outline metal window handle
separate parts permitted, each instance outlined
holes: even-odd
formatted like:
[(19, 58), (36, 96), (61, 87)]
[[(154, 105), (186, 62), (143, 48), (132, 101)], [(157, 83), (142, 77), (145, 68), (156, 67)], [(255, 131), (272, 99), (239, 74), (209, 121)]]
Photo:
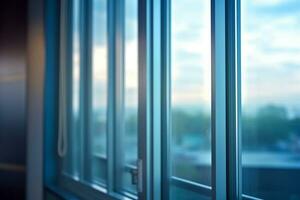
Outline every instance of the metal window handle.
[(131, 182), (133, 185), (137, 185), (138, 183), (138, 170), (136, 169), (132, 169), (130, 170), (131, 176)]
[(142, 186), (143, 178), (142, 173), (143, 175), (142, 168), (142, 160), (138, 160), (137, 167), (138, 168), (132, 169), (130, 170), (131, 178), (131, 182), (133, 185), (137, 185), (137, 188), (138, 192), (142, 192)]

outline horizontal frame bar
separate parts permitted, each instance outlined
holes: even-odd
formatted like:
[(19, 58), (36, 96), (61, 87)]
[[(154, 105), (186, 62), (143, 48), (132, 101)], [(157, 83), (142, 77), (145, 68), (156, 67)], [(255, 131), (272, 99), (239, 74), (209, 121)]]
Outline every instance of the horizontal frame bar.
[(259, 198), (258, 198), (248, 195), (243, 194), (242, 197), (243, 200), (263, 200)]
[(131, 198), (128, 196), (121, 195), (117, 193), (110, 193), (109, 195), (107, 189), (97, 185), (88, 183), (86, 182), (75, 180), (72, 178), (66, 175), (62, 175), (59, 181), (59, 185), (60, 185), (68, 191), (70, 191), (75, 195), (79, 197), (84, 199), (103, 200), (133, 200), (136, 198)]
[(178, 187), (186, 189), (193, 192), (198, 193), (205, 196), (211, 197), (212, 193), (212, 187), (205, 185), (193, 182), (180, 178), (176, 177), (172, 177), (171, 179), (171, 183)]

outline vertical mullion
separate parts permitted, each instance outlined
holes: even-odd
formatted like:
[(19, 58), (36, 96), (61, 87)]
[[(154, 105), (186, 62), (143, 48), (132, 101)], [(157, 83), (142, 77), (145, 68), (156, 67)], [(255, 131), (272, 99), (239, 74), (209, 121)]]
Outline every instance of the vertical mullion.
[(226, 5), (227, 31), (226, 45), (227, 49), (227, 84), (228, 88), (227, 99), (227, 132), (228, 136), (227, 141), (227, 151), (228, 161), (227, 165), (228, 179), (228, 199), (241, 199), (241, 156), (241, 147), (240, 124), (240, 90), (240, 68), (239, 27), (239, 0), (229, 0)]
[[(61, 22), (65, 15), (61, 11), (62, 2), (58, 1), (46, 1), (45, 4), (46, 8), (45, 13), (46, 14), (45, 18), (46, 22), (45, 33), (46, 38), (45, 42), (48, 47), (48, 51), (46, 51), (46, 64), (45, 73), (46, 77), (45, 82), (45, 94), (44, 96), (45, 100), (44, 104), (45, 108), (45, 117), (44, 136), (45, 134), (44, 143), (44, 150), (43, 154), (44, 158), (44, 169), (43, 173), (44, 177), (44, 184), (55, 184), (55, 180), (60, 172), (59, 163), (62, 155), (59, 156), (54, 152), (58, 151), (56, 144), (60, 144), (56, 140), (57, 138), (54, 131), (59, 130), (59, 123), (63, 124), (64, 132), (63, 134), (66, 134), (65, 129), (65, 116), (66, 110), (65, 97), (65, 59), (61, 62), (60, 57), (61, 53), (63, 53), (65, 58), (65, 52), (61, 50), (65, 48), (65, 43), (61, 43), (59, 41), (60, 33), (65, 34), (65, 30), (61, 30)], [(63, 145), (62, 147), (66, 148), (66, 141), (64, 136)], [(48, 30), (52, 30), (54, 32), (48, 32)], [(58, 84), (63, 82), (63, 86)], [(63, 105), (61, 110), (59, 105)], [(63, 41), (65, 42), (65, 36)], [(62, 91), (61, 88), (64, 88)]]
[(141, 178), (138, 185), (138, 198), (142, 200), (151, 199), (152, 195), (151, 188), (151, 162), (150, 158), (151, 146), (151, 123), (152, 125), (151, 116), (151, 75), (152, 77), (151, 68), (151, 12), (151, 0), (139, 0), (138, 3), (138, 54), (139, 52), (138, 61), (139, 68), (138, 77), (138, 95), (139, 93), (138, 102), (138, 150), (139, 166), (141, 173)]
[(83, 159), (82, 157), (81, 171), (84, 179), (90, 181), (91, 179), (91, 165), (92, 155), (91, 151), (92, 146), (91, 141), (91, 129), (90, 129), (92, 105), (91, 100), (92, 78), (91, 55), (91, 32), (92, 34), (91, 27), (92, 23), (91, 10), (91, 0), (81, 0), (80, 5), (81, 12), (80, 17), (80, 52), (81, 57), (80, 62), (80, 68), (81, 74), (80, 72), (81, 77), (80, 82), (81, 87), (80, 90), (80, 96), (81, 100), (80, 104), (81, 114), (81, 133), (82, 141), (81, 147)]
[(125, 21), (125, 15), (124, 8), (125, 4), (124, 0), (116, 0), (115, 7), (115, 38), (115, 85), (115, 113), (116, 111), (115, 120), (115, 134), (114, 143), (115, 155), (114, 153), (115, 159), (115, 171), (116, 173), (114, 189), (117, 191), (121, 191), (122, 189), (123, 178), (124, 164), (124, 153), (123, 142), (124, 142), (123, 138), (125, 126), (124, 123), (124, 87), (125, 79), (124, 81), (125, 76), (124, 63), (124, 51), (125, 35), (124, 31)]
[(93, 79), (93, 71), (92, 58), (93, 52), (92, 54), (93, 40), (93, 11), (92, 13), (93, 0), (86, 0), (86, 10), (85, 8), (86, 15), (85, 13), (86, 23), (86, 48), (86, 69), (87, 73), (86, 78), (86, 99), (87, 97), (86, 104), (87, 111), (86, 118), (86, 133), (88, 136), (88, 141), (86, 149), (86, 156), (88, 160), (87, 175), (87, 180), (93, 181), (92, 180), (92, 171), (93, 149), (93, 145), (92, 141), (94, 140), (92, 131), (93, 111), (93, 105), (92, 100), (94, 95), (92, 91)]
[(85, 139), (83, 134), (84, 132), (84, 101), (85, 103), (84, 94), (84, 83), (85, 79), (84, 68), (84, 64), (85, 64), (83, 60), (84, 50), (83, 44), (84, 38), (82, 34), (83, 34), (83, 23), (84, 25), (83, 18), (83, 7), (84, 2), (83, 0), (79, 0), (79, 27), (79, 41), (80, 48), (79, 52), (80, 62), (80, 72), (79, 79), (80, 83), (79, 88), (79, 94), (80, 98), (79, 103), (79, 115), (80, 131), (79, 135), (80, 135), (79, 145), (81, 146), (79, 148), (80, 152), (79, 175), (80, 179), (84, 179), (84, 168), (83, 163), (85, 162), (84, 157), (84, 151), (83, 153), (84, 147), (84, 139)]
[(241, 5), (240, 0), (236, 0), (236, 6), (235, 4), (236, 14), (236, 18), (235, 16), (236, 24), (235, 32), (236, 34), (236, 43), (235, 47), (236, 51), (236, 84), (235, 86), (236, 90), (235, 94), (236, 104), (236, 113), (237, 123), (236, 127), (237, 131), (237, 144), (236, 142), (237, 148), (237, 159), (238, 161), (236, 166), (238, 170), (237, 171), (237, 191), (238, 199), (242, 199), (242, 134), (242, 125), (241, 121), (242, 113), (241, 107), (242, 109), (241, 100), (241, 60), (241, 20), (240, 22), (241, 14)]
[[(64, 0), (62, 3), (61, 12), (62, 19), (61, 20), (61, 33), (60, 44), (61, 42), (60, 67), (65, 67), (65, 76), (60, 79), (60, 86), (62, 83), (62, 81), (65, 81), (65, 87), (66, 108), (65, 106), (66, 112), (66, 121), (67, 141), (68, 145), (67, 146), (67, 155), (70, 155), (65, 157), (61, 163), (61, 168), (65, 168), (67, 172), (74, 172), (73, 153), (72, 142), (74, 137), (72, 133), (72, 122), (71, 124), (72, 116), (72, 90), (73, 92), (72, 81), (73, 70), (72, 63), (72, 53), (73, 53), (72, 49), (73, 33), (72, 34), (73, 26), (73, 20), (72, 16), (73, 10), (73, 6), (72, 1), (68, 0)], [(61, 104), (59, 109), (63, 109)]]
[(161, 23), (162, 31), (162, 79), (162, 132), (162, 188), (162, 199), (169, 199), (170, 193), (170, 180), (171, 176), (170, 155), (170, 135), (171, 131), (170, 120), (170, 96), (171, 98), (170, 87), (171, 83), (170, 82), (171, 70), (170, 55), (170, 44), (171, 16), (170, 18), (171, 10), (171, 0), (162, 1), (162, 25)]
[(212, 0), (211, 12), (212, 32), (212, 74), (212, 177), (213, 199), (226, 199), (227, 195), (226, 160), (226, 60), (225, 37), (225, 0)]
[[(71, 131), (72, 139), (72, 143), (79, 145), (79, 147), (75, 147), (75, 145), (71, 148), (73, 149), (78, 148), (81, 154), (77, 155), (75, 150), (73, 150), (74, 161), (72, 157), (72, 163), (73, 161), (75, 167), (75, 163), (79, 165), (74, 169), (78, 172), (78, 178), (81, 179), (83, 178), (83, 162), (84, 164), (82, 149), (83, 151), (83, 145), (82, 141), (83, 137), (82, 132), (83, 134), (83, 106), (82, 108), (83, 100), (82, 96), (83, 97), (82, 93), (83, 89), (82, 72), (81, 74), (82, 68), (82, 37), (81, 30), (82, 10), (80, 9), (82, 6), (82, 0), (78, 0), (78, 3), (74, 0), (70, 0), (71, 3), (72, 1), (72, 15), (70, 16), (72, 20), (72, 33), (71, 31), (72, 37), (72, 77), (74, 72), (74, 67), (75, 65), (73, 56), (74, 52), (74, 39), (75, 39), (73, 30), (74, 32), (75, 23), (80, 23), (78, 24), (77, 25), (79, 30), (77, 30), (79, 35), (78, 37), (79, 43), (79, 56), (78, 54), (80, 61), (79, 66), (80, 70), (79, 81), (79, 106), (78, 116), (79, 130), (74, 130), (74, 120), (72, 115), (73, 115), (73, 95), (70, 100), (72, 101), (71, 113), (72, 119), (72, 127)], [(75, 13), (74, 7), (76, 3), (80, 4), (79, 5), (77, 9), (79, 9), (77, 15), (78, 13), (77, 19), (75, 19)], [(72, 96), (74, 92), (73, 77), (72, 78), (71, 86), (72, 88)], [(79, 163), (76, 163), (76, 159), (79, 159)], [(80, 139), (77, 138), (77, 135), (79, 135)], [(76, 132), (76, 135), (73, 134)], [(78, 167), (77, 171), (76, 169)]]
[(153, 199), (157, 200), (161, 199), (161, 155), (161, 122), (161, 111), (162, 105), (161, 88), (162, 79), (161, 75), (162, 71), (162, 63), (161, 57), (162, 59), (161, 48), (161, 38), (162, 34), (161, 30), (162, 12), (161, 14), (162, 8), (162, 4), (161, 0), (153, 0), (153, 4), (151, 13), (152, 17), (152, 44), (152, 68), (153, 72), (152, 79), (152, 112), (152, 120), (153, 118), (152, 127), (152, 139), (151, 137), (152, 145), (151, 143), (152, 153), (151, 157), (152, 165), (152, 189)]
[(114, 154), (115, 156), (114, 149), (114, 144), (115, 122), (115, 82), (116, 84), (115, 77), (115, 11), (114, 7), (115, 3), (115, 0), (110, 0), (107, 5), (108, 15), (107, 31), (108, 45), (108, 98), (108, 108), (107, 112), (108, 116), (107, 133), (107, 156), (108, 164), (107, 162), (108, 171), (108, 175), (107, 186), (109, 194), (113, 193), (115, 183), (114, 178)]

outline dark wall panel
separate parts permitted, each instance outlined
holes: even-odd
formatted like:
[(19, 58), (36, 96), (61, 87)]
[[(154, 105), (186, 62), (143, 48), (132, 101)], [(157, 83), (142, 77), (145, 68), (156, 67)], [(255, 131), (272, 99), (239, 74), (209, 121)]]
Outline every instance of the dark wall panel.
[(24, 198), (25, 178), (26, 146), (26, 120), (25, 116), (26, 112), (26, 58), (27, 26), (27, 0), (10, 0), (8, 1), (1, 1), (0, 12), (0, 199), (4, 199), (11, 192), (15, 193), (19, 191), (17, 197), (11, 196), (10, 199), (20, 199)]

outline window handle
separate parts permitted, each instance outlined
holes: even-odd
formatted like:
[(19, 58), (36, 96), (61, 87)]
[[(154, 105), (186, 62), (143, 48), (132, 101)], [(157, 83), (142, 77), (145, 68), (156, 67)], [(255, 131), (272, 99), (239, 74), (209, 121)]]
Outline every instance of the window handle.
[(142, 164), (142, 160), (140, 158), (137, 163), (137, 168), (132, 168), (130, 171), (131, 177), (131, 181), (133, 185), (137, 185), (137, 188), (138, 192), (142, 192), (143, 176)]
[(138, 183), (138, 169), (133, 168), (133, 169), (130, 170), (131, 176), (131, 182), (133, 185), (137, 185)]

